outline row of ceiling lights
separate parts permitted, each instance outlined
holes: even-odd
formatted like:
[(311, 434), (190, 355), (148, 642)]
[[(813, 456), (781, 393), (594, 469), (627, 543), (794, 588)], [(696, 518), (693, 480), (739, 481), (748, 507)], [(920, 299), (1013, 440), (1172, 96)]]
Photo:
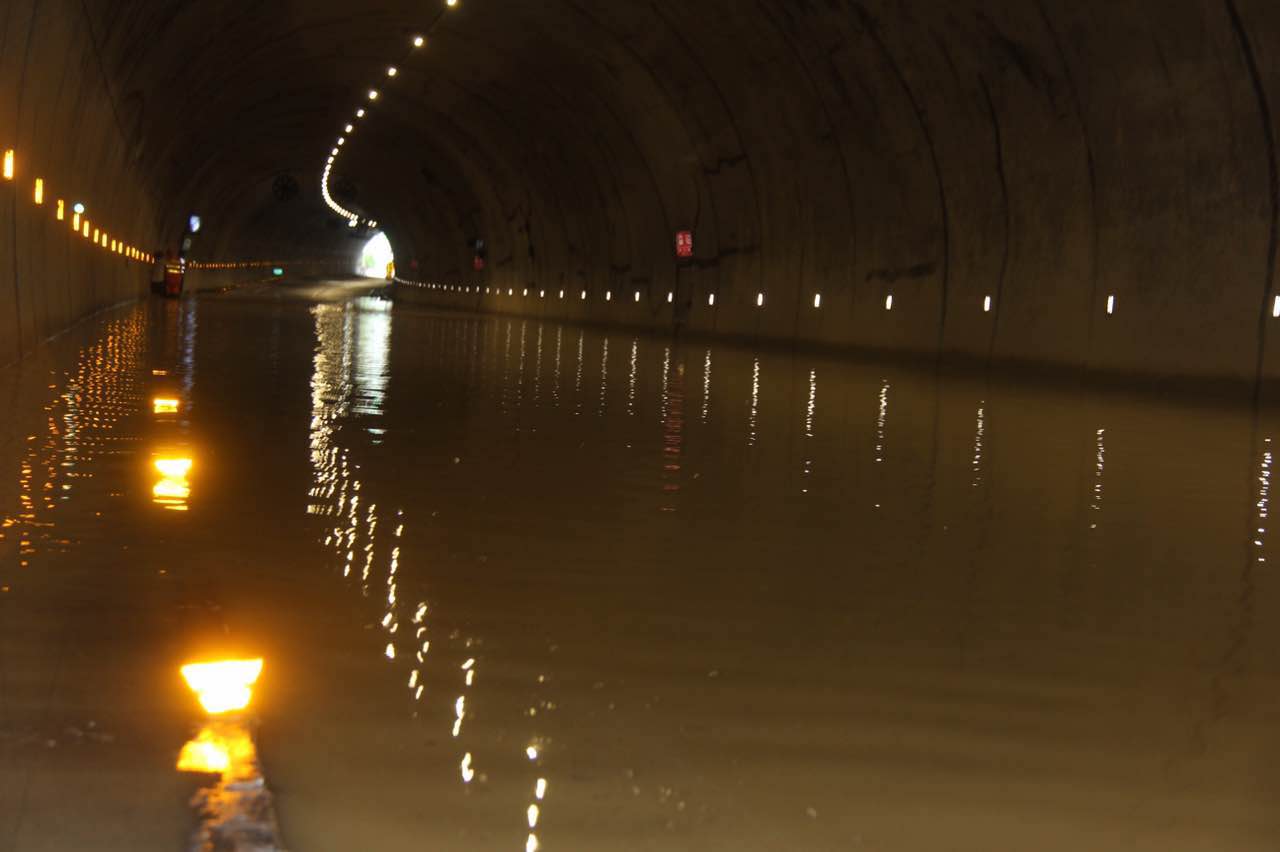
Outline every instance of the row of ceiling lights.
[[(366, 95), (370, 105), (357, 108), (352, 119), (346, 122), (341, 133), (327, 156), (326, 162), (322, 175), (321, 188), (323, 200), (331, 210), (346, 220), (351, 228), (357, 227), (361, 221), (360, 215), (344, 207), (333, 198), (329, 185), (332, 170), (348, 139), (355, 131), (359, 122), (366, 117), (368, 111), (381, 95), (380, 89), (371, 86)], [(425, 34), (416, 34), (411, 39), (412, 50), (422, 49), (428, 40)], [(396, 78), (400, 69), (395, 65), (390, 65), (384, 70), (387, 78)], [(445, 5), (450, 8), (459, 6), (459, 0), (445, 0)], [(365, 219), (365, 224), (372, 228), (377, 227), (377, 220)]]
[[(87, 217), (85, 205), (75, 201), (71, 206), (71, 230), (101, 247), (129, 259), (147, 262), (154, 261), (151, 255), (120, 239), (111, 237), (105, 229), (94, 226)], [(18, 173), (16, 153), (14, 149), (6, 149), (3, 153), (0, 175), (5, 182), (15, 182)], [(48, 192), (43, 177), (34, 177), (31, 199), (36, 206), (44, 206)], [(58, 197), (54, 204), (55, 217), (57, 221), (67, 221), (67, 200)]]

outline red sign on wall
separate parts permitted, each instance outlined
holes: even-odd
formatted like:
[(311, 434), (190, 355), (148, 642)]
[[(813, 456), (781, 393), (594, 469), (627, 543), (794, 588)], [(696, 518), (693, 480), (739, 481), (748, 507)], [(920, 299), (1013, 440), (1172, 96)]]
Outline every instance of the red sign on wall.
[(485, 269), (486, 263), (484, 258), (480, 256), (476, 256), (473, 262), (473, 266), (475, 271), (481, 271)]
[(693, 235), (692, 231), (685, 230), (676, 232), (676, 255), (680, 258), (690, 258), (694, 256), (693, 245)]

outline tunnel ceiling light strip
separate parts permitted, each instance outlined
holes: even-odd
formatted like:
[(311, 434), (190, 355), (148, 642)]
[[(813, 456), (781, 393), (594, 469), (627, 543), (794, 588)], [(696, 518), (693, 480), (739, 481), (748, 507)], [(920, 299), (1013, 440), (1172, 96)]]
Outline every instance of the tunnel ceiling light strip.
[[(357, 228), (360, 222), (360, 215), (345, 208), (334, 199), (329, 186), (332, 169), (346, 141), (345, 137), (339, 137), (337, 145), (331, 151), (326, 160), (326, 166), (322, 174), (321, 187), (323, 200), (332, 211), (347, 221), (350, 228)], [(442, 16), (438, 16), (425, 33), (417, 33), (412, 36), (410, 52), (424, 47), (431, 30), (440, 22)], [(385, 77), (396, 79), (399, 75), (399, 66), (393, 64), (385, 66)], [(371, 87), (367, 92), (367, 99), (370, 103), (378, 101), (381, 93), (379, 89)], [(363, 119), (366, 115), (366, 109), (362, 107), (355, 110), (355, 119)], [(344, 126), (344, 134), (354, 133), (354, 122), (347, 122)], [(458, 0), (445, 0), (445, 5), (450, 9), (458, 7)], [(364, 223), (371, 228), (377, 228), (376, 220), (368, 219)]]

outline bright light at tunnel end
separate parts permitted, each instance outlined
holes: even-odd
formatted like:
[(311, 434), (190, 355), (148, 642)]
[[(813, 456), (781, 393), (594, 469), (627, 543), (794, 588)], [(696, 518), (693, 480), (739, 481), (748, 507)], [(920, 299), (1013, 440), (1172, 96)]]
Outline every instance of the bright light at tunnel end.
[(380, 232), (374, 235), (363, 247), (355, 269), (356, 273), (362, 277), (380, 279), (386, 277), (388, 268), (394, 263), (394, 254), (389, 240), (385, 234)]

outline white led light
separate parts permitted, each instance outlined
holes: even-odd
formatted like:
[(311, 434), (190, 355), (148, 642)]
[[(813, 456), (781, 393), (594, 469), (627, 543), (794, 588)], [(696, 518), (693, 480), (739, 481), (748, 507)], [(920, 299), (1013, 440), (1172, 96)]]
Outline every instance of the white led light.
[(1275, 318), (1280, 318), (1280, 295), (1277, 295), (1273, 303), (1272, 316)]
[(713, 293), (708, 296), (708, 306), (715, 306), (715, 294)]
[(418, 35), (413, 38), (413, 45), (416, 49), (422, 47), (425, 43), (425, 39), (422, 35)]
[(667, 295), (667, 303), (669, 304), (673, 303), (674, 296), (673, 292), (669, 291)]
[(885, 303), (885, 310), (888, 311), (892, 310), (893, 304), (893, 295), (889, 294), (886, 298)]
[(1106, 307), (1106, 311), (1109, 316), (1114, 314), (1116, 298), (1114, 294), (1107, 297)]
[(988, 295), (984, 297), (983, 306), (983, 312), (990, 312), (992, 305), (992, 297)]
[(639, 291), (635, 291), (634, 296), (634, 301), (638, 303), (640, 301), (641, 295)]
[(388, 77), (395, 77), (398, 73), (398, 69), (394, 66), (388, 66), (386, 73)]
[(345, 126), (345, 133), (349, 133), (353, 132), (354, 127), (352, 124), (348, 124), (346, 125)]
[(762, 292), (757, 294), (756, 303), (757, 307), (763, 307), (764, 303), (764, 295)]
[(368, 93), (368, 100), (372, 101), (376, 100), (379, 96), (379, 92), (375, 89), (371, 89)]
[(815, 293), (813, 301), (813, 308), (820, 308), (822, 303), (822, 293)]
[(356, 111), (356, 118), (360, 118), (364, 117), (366, 113), (364, 109), (362, 107)]

